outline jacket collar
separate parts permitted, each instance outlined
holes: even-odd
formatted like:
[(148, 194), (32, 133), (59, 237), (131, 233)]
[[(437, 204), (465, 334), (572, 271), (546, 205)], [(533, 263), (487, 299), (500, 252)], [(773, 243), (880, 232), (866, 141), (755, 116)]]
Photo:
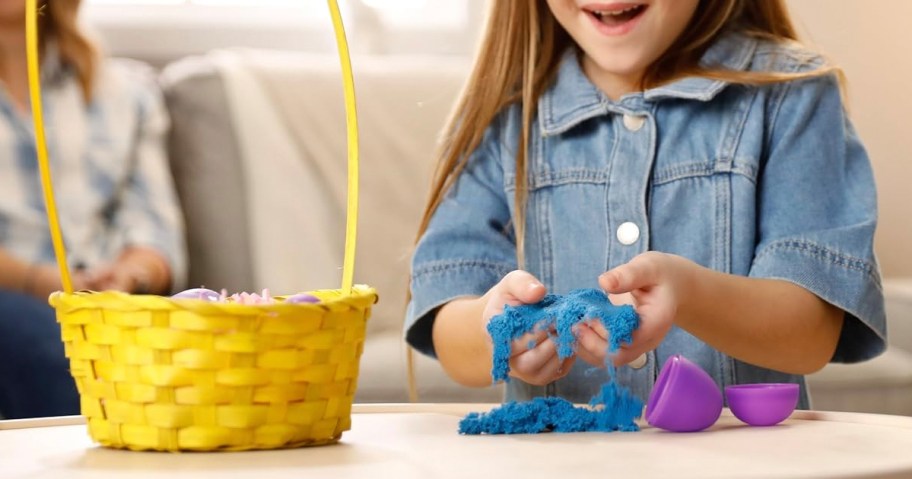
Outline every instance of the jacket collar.
[[(643, 101), (657, 101), (665, 99), (680, 99), (700, 101), (710, 101), (727, 86), (729, 82), (701, 77), (688, 77), (639, 93), (627, 94), (615, 103), (606, 96), (584, 75), (578, 59), (577, 49), (568, 49), (561, 60), (554, 83), (543, 93), (538, 105), (541, 131), (543, 135), (559, 134), (590, 118), (612, 111), (626, 112), (641, 109)], [(729, 34), (720, 38), (707, 50), (700, 62), (703, 66), (742, 71), (748, 68), (757, 46), (757, 40), (740, 34)]]

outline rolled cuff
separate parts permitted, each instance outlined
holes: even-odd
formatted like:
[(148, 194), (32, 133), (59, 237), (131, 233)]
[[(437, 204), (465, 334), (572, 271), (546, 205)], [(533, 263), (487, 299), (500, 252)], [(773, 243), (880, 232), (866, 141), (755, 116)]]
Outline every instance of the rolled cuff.
[(884, 301), (882, 288), (876, 263), (865, 261), (810, 242), (794, 241), (781, 241), (764, 248), (756, 257), (750, 272), (751, 277), (785, 280), (803, 287), (827, 302), (845, 311), (845, 320), (839, 340), (831, 362), (855, 363), (870, 359), (882, 353), (886, 347), (886, 335)]
[(406, 342), (422, 354), (436, 358), (432, 337), (432, 330), (437, 311), (443, 305), (457, 298), (482, 296), (503, 277), (515, 268), (516, 265), (479, 260), (436, 262), (417, 266), (413, 272), (410, 285), (411, 299), (407, 308), (404, 332)]

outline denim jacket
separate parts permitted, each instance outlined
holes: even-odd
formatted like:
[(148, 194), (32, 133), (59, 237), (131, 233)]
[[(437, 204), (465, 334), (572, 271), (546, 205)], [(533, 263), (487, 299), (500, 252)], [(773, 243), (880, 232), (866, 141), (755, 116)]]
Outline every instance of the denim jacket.
[[(832, 362), (855, 362), (875, 357), (885, 349), (885, 317), (879, 270), (872, 248), (877, 215), (874, 177), (866, 152), (848, 118), (835, 74), (753, 88), (700, 77), (690, 77), (611, 101), (581, 71), (576, 50), (564, 56), (553, 84), (541, 96), (529, 146), (526, 269), (540, 279), (551, 293), (563, 294), (578, 288), (598, 287), (597, 276), (649, 249), (680, 255), (708, 268), (738, 275), (785, 280), (798, 285), (845, 311), (845, 322)], [(517, 265), (511, 220), (514, 216), (515, 158), (521, 125), (521, 110), (515, 105), (504, 110), (487, 129), (482, 144), (470, 155), (466, 169), (443, 201), (418, 244), (412, 260), (411, 295), (406, 320), (406, 340), (419, 351), (434, 356), (431, 329), (436, 309), (455, 298), (482, 295)], [(676, 326), (645, 362), (617, 369), (617, 379), (645, 401), (664, 361), (678, 353), (702, 366), (721, 387), (737, 383), (794, 382), (801, 384), (800, 408), (810, 407), (803, 377), (758, 367), (727, 356)], [(821, 60), (796, 45), (782, 45), (734, 34), (722, 37), (704, 53), (702, 64), (734, 70), (797, 72), (819, 68)], [(542, 388), (514, 379), (507, 384), (507, 400), (523, 400), (547, 394), (585, 403), (609, 377), (579, 360), (567, 376)]]

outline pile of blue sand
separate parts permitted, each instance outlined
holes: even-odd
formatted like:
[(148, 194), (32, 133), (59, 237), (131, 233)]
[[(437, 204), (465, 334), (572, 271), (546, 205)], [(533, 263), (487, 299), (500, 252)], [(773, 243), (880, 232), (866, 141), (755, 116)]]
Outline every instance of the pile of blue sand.
[[(633, 331), (639, 327), (639, 317), (630, 305), (613, 306), (603, 291), (595, 289), (580, 289), (563, 296), (548, 294), (541, 302), (531, 305), (505, 306), (503, 313), (491, 319), (487, 328), (494, 345), (492, 376), (495, 380), (508, 381), (510, 346), (514, 340), (531, 331), (548, 331), (549, 337), (556, 343), (558, 356), (563, 359), (572, 355), (577, 341), (572, 328), (581, 321), (598, 319), (609, 332), (608, 353), (615, 352), (623, 343), (631, 344)], [(562, 398), (536, 398), (527, 402), (509, 402), (486, 413), (471, 413), (459, 422), (459, 432), (463, 434), (503, 434), (536, 433), (550, 430), (560, 432), (609, 431), (638, 431), (634, 420), (642, 414), (643, 402), (611, 379), (590, 401), (589, 407), (577, 407)], [(614, 376), (614, 366), (606, 359), (606, 365)]]
[(459, 422), (459, 430), (461, 434), (475, 435), (482, 434), (530, 434), (548, 431), (563, 432), (588, 432), (639, 431), (638, 425), (633, 421), (641, 415), (644, 402), (612, 381), (603, 385), (600, 392), (590, 400), (589, 407), (578, 407), (563, 398), (553, 397), (538, 397), (526, 402), (508, 402), (486, 413), (470, 413)]

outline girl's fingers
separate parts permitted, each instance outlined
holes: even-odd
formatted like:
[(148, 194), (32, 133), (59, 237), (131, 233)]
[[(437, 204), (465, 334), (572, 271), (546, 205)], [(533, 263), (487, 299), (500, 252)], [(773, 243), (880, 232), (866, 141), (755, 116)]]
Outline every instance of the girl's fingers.
[(574, 362), (574, 357), (561, 359), (555, 354), (544, 363), (538, 371), (530, 374), (518, 374), (517, 376), (529, 383), (535, 385), (545, 385), (569, 374), (571, 368)]
[(625, 305), (634, 305), (635, 303), (633, 296), (629, 293), (623, 293), (619, 294), (609, 294), (608, 297), (611, 304), (616, 306)]
[(563, 360), (559, 370), (558, 370), (556, 379), (562, 378), (568, 374), (572, 368), (572, 367), (576, 360), (576, 356), (571, 356)]
[(609, 337), (609, 333), (600, 320), (593, 320), (585, 323), (586, 327), (587, 326), (603, 340), (607, 341)]
[(625, 347), (621, 347), (615, 352), (610, 354), (610, 359), (614, 365), (618, 367), (623, 366), (631, 362), (641, 355), (640, 354), (639, 350), (633, 350)]
[(578, 325), (577, 330), (577, 354), (581, 355), (587, 363), (596, 365), (603, 364), (605, 351), (607, 347), (607, 341), (596, 332), (592, 328), (589, 324), (583, 323)]
[(648, 329), (639, 329), (633, 332), (632, 337), (632, 341), (630, 344), (622, 343), (616, 352), (609, 354), (613, 363), (617, 366), (623, 366), (635, 360), (642, 355), (657, 348), (664, 334), (659, 334)]
[(577, 330), (577, 338), (578, 344), (577, 355), (586, 362), (594, 366), (601, 367), (605, 365), (606, 360), (610, 360), (615, 366), (622, 366), (631, 362), (644, 353), (653, 349), (651, 336), (639, 330), (633, 332), (632, 344), (621, 344), (616, 352), (607, 352), (608, 345), (607, 338), (601, 335), (607, 333), (604, 328), (600, 328), (602, 332), (597, 331), (596, 325), (601, 323), (592, 322), (585, 324), (581, 324)]
[[(529, 304), (539, 302), (545, 295), (546, 289), (541, 282), (536, 279), (533, 275), (525, 271), (520, 270), (516, 270), (507, 274), (501, 281), (504, 291), (508, 297), (507, 304)], [(513, 299), (512, 303), (509, 299)]]
[(604, 367), (604, 354), (595, 353), (588, 350), (584, 348), (580, 348), (577, 352), (577, 356), (582, 360), (588, 364), (595, 367)]
[(563, 373), (562, 369), (563, 361), (555, 355), (545, 363), (541, 369), (533, 376), (534, 380), (538, 385), (542, 385), (550, 383), (558, 377), (558, 375)]
[(515, 371), (521, 375), (532, 375), (538, 372), (551, 357), (555, 355), (553, 343), (546, 339), (534, 348), (513, 356), (510, 361), (511, 370)]
[(511, 348), (511, 357), (513, 357), (534, 349), (544, 342), (545, 342), (548, 337), (548, 332), (544, 330), (539, 330), (528, 333), (513, 341)]
[(491, 288), (485, 296), (486, 302), (482, 316), (485, 328), (490, 318), (502, 314), (505, 305), (516, 306), (524, 304), (534, 304), (543, 299), (547, 291), (545, 287), (530, 273), (520, 270), (515, 270), (505, 275), (495, 287)]
[(649, 253), (643, 253), (627, 263), (612, 269), (602, 274), (599, 278), (599, 285), (607, 292), (613, 294), (627, 293), (636, 289), (643, 288), (656, 284), (658, 276), (658, 269), (654, 256)]

